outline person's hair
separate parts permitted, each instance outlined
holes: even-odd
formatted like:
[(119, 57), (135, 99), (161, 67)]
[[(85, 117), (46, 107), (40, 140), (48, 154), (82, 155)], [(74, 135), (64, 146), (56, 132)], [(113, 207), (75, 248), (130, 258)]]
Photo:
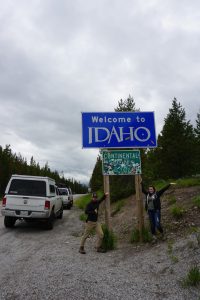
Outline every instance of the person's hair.
[(147, 188), (150, 189), (148, 188), (153, 188), (153, 189), (155, 193), (156, 189), (155, 186), (151, 185)]
[(95, 192), (92, 193), (92, 198), (97, 198), (97, 193)]

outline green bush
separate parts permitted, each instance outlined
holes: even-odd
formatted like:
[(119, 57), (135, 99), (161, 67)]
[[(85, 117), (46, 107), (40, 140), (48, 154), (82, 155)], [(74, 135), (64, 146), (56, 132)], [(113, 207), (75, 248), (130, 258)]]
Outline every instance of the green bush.
[(140, 241), (140, 237), (139, 230), (137, 228), (133, 228), (132, 232), (131, 233), (130, 242), (132, 243), (136, 243)]
[(168, 199), (167, 200), (169, 205), (172, 205), (176, 203), (176, 197), (174, 196), (168, 196)]
[(196, 206), (199, 208), (200, 208), (200, 196), (197, 196), (193, 198), (193, 202), (195, 205)]
[(183, 216), (185, 212), (185, 211), (181, 206), (173, 205), (175, 206), (171, 207), (170, 211), (173, 217), (177, 220), (181, 219)]
[(82, 213), (79, 217), (80, 220), (85, 222), (87, 218), (87, 215), (84, 213)]
[(198, 267), (199, 266), (195, 266), (193, 267), (192, 267), (189, 271), (187, 275), (183, 280), (183, 286), (185, 287), (192, 286), (196, 286), (200, 284), (200, 271)]
[(117, 244), (117, 240), (116, 236), (113, 231), (108, 229), (108, 227), (104, 224), (103, 223), (102, 228), (104, 233), (104, 237), (102, 243), (102, 248), (106, 250), (106, 251), (115, 249)]
[[(149, 228), (145, 227), (143, 227), (142, 232), (142, 239), (144, 243), (147, 243), (152, 241), (152, 236), (150, 232), (149, 233)], [(140, 238), (139, 229), (135, 228), (134, 227), (131, 233), (131, 235), (130, 242), (132, 243), (136, 243), (140, 241)]]

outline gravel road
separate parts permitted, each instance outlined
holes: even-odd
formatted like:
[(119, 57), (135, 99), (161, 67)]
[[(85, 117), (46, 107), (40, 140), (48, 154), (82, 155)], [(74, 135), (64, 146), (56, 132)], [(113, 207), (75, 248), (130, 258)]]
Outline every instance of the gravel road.
[(87, 255), (82, 255), (78, 253), (80, 238), (83, 228), (83, 224), (79, 219), (80, 211), (76, 208), (64, 211), (64, 216), (62, 220), (56, 220), (53, 231), (47, 231), (35, 224), (27, 224), (23, 222), (18, 222), (13, 230), (3, 228), (3, 217), (0, 217), (0, 299), (13, 300), (60, 299), (74, 300), (89, 299), (107, 300), (160, 299), (183, 299), (200, 300), (200, 288), (183, 288), (180, 283), (191, 265), (200, 263), (200, 248), (194, 235), (186, 239), (178, 240), (173, 247), (175, 260), (168, 254), (169, 242), (163, 242), (153, 246), (149, 245), (139, 248), (129, 244), (119, 245), (118, 249), (104, 254), (95, 252), (94, 245), (94, 238), (89, 238), (86, 245)]

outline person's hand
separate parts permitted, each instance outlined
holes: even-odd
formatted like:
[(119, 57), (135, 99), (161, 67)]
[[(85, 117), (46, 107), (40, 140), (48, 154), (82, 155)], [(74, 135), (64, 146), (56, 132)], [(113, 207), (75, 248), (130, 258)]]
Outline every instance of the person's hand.
[(96, 208), (95, 211), (96, 215), (98, 211), (97, 210)]
[(105, 194), (106, 198), (109, 194), (107, 191)]

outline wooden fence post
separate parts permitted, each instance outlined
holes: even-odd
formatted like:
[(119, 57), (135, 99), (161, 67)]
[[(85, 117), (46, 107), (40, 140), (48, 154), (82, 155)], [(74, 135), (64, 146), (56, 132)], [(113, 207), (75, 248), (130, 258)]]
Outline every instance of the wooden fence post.
[(143, 240), (142, 234), (142, 230), (144, 226), (144, 218), (143, 207), (143, 203), (141, 187), (141, 176), (139, 175), (135, 175), (135, 185), (136, 199), (137, 211), (138, 227), (140, 238), (141, 243)]
[(105, 202), (105, 223), (108, 229), (111, 230), (111, 226), (110, 211), (110, 192), (109, 177), (108, 175), (104, 175), (103, 177), (104, 185), (104, 193), (109, 193), (109, 194), (106, 199)]

